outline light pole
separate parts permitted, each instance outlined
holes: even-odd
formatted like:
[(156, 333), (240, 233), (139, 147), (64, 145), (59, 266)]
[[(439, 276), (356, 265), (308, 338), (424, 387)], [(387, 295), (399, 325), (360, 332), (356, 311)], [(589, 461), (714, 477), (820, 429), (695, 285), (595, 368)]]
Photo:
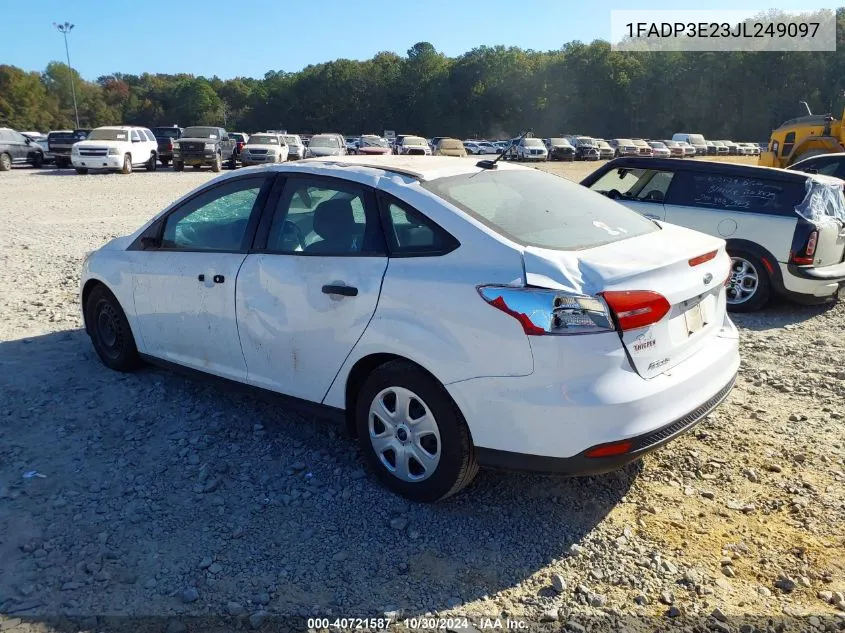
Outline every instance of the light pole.
[(77, 103), (75, 93), (75, 89), (73, 73), (70, 60), (67, 38), (68, 33), (73, 29), (75, 25), (66, 22), (62, 24), (53, 23), (56, 28), (63, 34), (70, 77), (75, 116), (77, 129), (81, 128), (80, 127)]

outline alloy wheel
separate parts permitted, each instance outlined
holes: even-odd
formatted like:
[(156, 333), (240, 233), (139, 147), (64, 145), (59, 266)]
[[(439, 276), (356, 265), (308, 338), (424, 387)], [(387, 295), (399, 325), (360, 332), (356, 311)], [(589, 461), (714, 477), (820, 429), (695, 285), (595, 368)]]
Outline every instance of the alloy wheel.
[(756, 294), (759, 284), (759, 273), (754, 265), (749, 261), (741, 257), (733, 256), (731, 259), (731, 269), (727, 287), (727, 303), (733, 305), (743, 304), (748, 301)]

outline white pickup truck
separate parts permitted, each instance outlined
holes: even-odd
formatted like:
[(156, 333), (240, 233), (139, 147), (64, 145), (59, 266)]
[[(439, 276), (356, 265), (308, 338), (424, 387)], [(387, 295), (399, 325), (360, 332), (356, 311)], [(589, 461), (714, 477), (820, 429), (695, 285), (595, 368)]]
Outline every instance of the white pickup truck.
[(71, 161), (78, 174), (87, 174), (90, 169), (119, 171), (124, 174), (130, 174), (135, 166), (144, 166), (147, 171), (155, 171), (157, 164), (158, 144), (150, 129), (131, 126), (110, 126), (97, 128), (91, 131), (86, 140), (74, 144), (71, 153)]

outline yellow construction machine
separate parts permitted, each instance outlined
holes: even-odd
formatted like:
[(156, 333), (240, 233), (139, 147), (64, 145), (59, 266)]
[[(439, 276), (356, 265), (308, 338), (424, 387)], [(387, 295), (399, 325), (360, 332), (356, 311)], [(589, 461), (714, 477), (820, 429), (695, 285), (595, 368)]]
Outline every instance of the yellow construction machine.
[(787, 167), (801, 160), (820, 154), (845, 152), (845, 129), (843, 129), (842, 119), (835, 119), (831, 114), (813, 115), (806, 102), (801, 102), (807, 107), (808, 115), (788, 120), (772, 131), (767, 150), (760, 153), (759, 166)]

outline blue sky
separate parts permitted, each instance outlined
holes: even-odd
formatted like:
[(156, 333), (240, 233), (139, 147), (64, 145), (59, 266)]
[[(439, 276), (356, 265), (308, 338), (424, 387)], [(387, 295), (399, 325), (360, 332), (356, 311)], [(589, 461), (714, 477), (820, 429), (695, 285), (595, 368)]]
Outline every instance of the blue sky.
[[(572, 40), (610, 39), (610, 10), (619, 9), (702, 8), (702, 4), (690, 2), (639, 0), (632, 4), (623, 0), (264, 0), (204, 0), (200, 2), (149, 0), (140, 3), (123, 0), (31, 0), (27, 2), (0, 0), (3, 6), (0, 22), (1, 62), (30, 70), (43, 70), (51, 60), (65, 61), (64, 42), (52, 23), (68, 21), (77, 25), (69, 37), (71, 63), (89, 81), (113, 72), (189, 73), (226, 78), (239, 76), (262, 77), (267, 70), (297, 71), (308, 65), (340, 58), (366, 59), (383, 49), (403, 54), (416, 42), (425, 41), (452, 57), (479, 45), (512, 45), (539, 50), (552, 50)], [(788, 0), (773, 2), (709, 0), (707, 9), (805, 9), (834, 8), (837, 3)]]

